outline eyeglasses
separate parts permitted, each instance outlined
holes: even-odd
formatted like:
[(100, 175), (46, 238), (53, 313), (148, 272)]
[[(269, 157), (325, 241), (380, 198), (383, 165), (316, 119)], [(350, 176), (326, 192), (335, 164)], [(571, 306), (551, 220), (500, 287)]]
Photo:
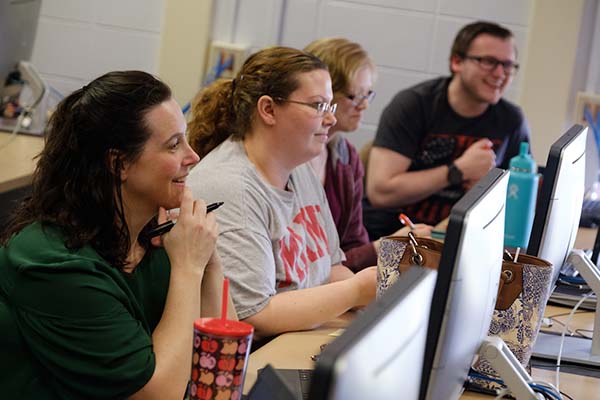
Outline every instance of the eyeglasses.
[(468, 56), (464, 56), (465, 59), (476, 61), (480, 67), (484, 70), (488, 71), (492, 71), (496, 69), (498, 65), (501, 65), (505, 73), (509, 75), (515, 74), (519, 68), (519, 64), (512, 61), (502, 61), (490, 56)]
[(350, 99), (352, 103), (355, 107), (357, 107), (365, 100), (367, 100), (369, 104), (372, 102), (376, 94), (376, 92), (372, 90), (369, 90), (366, 95), (359, 94), (355, 95), (351, 94), (346, 94), (346, 98)]
[(304, 105), (312, 108), (316, 110), (318, 115), (321, 116), (328, 112), (335, 114), (337, 108), (337, 104), (332, 104), (324, 102), (315, 102), (311, 103), (292, 100), (286, 99), (280, 98), (282, 97), (278, 97), (274, 99), (282, 102), (286, 102)]

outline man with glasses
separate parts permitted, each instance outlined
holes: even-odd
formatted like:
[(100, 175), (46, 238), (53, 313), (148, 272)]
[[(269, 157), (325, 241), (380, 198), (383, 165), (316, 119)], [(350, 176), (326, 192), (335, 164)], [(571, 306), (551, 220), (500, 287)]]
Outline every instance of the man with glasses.
[(522, 141), (529, 141), (529, 129), (522, 112), (517, 106), (502, 98), (504, 91), (518, 69), (514, 39), (510, 31), (496, 24), (487, 22), (475, 22), (462, 28), (455, 38), (450, 57), (451, 76), (426, 81), (398, 93), (382, 113), (375, 140), (370, 154), (364, 210), (364, 218), (370, 237), (379, 237), (395, 231), (400, 225), (397, 216), (401, 209), (414, 220), (434, 225), (447, 217), (452, 206), (470, 187), (494, 167), (508, 168), (509, 159), (519, 153), (519, 146)]

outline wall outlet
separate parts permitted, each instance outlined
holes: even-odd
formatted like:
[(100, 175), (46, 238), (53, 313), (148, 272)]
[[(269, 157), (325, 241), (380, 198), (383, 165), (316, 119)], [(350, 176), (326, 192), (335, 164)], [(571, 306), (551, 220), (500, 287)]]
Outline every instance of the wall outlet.
[(211, 43), (209, 53), (207, 71), (205, 82), (207, 84), (218, 78), (234, 78), (246, 59), (248, 52), (248, 47), (243, 45), (215, 41)]

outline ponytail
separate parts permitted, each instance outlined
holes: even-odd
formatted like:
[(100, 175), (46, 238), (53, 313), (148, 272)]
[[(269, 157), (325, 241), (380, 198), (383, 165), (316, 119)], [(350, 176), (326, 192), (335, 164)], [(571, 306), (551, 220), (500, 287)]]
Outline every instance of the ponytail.
[(202, 158), (232, 135), (237, 136), (241, 136), (243, 132), (237, 132), (235, 128), (235, 112), (233, 111), (232, 96), (232, 89), (233, 83), (231, 79), (220, 79), (205, 88), (198, 94), (193, 103), (192, 110), (192, 118), (188, 125), (188, 140), (191, 146), (198, 155)]
[(201, 91), (193, 102), (192, 117), (188, 127), (188, 142), (201, 159), (230, 136), (243, 141), (245, 135), (251, 131), (255, 115), (257, 102), (260, 97), (266, 95), (275, 98), (286, 99), (299, 85), (297, 78), (297, 74), (318, 69), (327, 70), (327, 66), (315, 56), (293, 48), (276, 46), (261, 50), (251, 55), (245, 62), (234, 80), (226, 79), (218, 80)]

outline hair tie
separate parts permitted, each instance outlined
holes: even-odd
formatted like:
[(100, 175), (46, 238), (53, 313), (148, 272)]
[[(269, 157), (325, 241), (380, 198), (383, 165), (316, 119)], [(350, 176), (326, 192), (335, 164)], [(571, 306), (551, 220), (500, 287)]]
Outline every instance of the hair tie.
[(237, 84), (244, 79), (244, 74), (240, 75), (238, 79), (234, 78), (232, 80), (232, 92), (235, 91)]

